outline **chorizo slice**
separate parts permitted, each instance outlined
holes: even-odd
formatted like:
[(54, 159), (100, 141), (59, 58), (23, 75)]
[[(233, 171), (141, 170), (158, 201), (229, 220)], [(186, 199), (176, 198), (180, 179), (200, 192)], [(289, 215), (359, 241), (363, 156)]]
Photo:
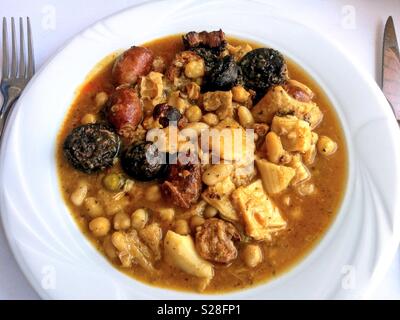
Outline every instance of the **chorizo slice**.
[(187, 209), (199, 199), (202, 185), (201, 180), (201, 171), (200, 164), (190, 163), (182, 165), (178, 160), (179, 163), (170, 165), (168, 176), (161, 186), (161, 189), (165, 198), (171, 201), (175, 205)]
[(217, 218), (206, 219), (204, 224), (197, 228), (196, 235), (196, 248), (201, 257), (209, 261), (226, 264), (237, 258), (238, 251), (234, 242), (240, 240), (240, 233), (233, 224)]
[(154, 54), (150, 49), (143, 47), (132, 46), (131, 48), (123, 52), (116, 60), (113, 67), (112, 72), (112, 76), (116, 85), (129, 84), (135, 84), (140, 76), (144, 76), (148, 74), (151, 70), (154, 59)]
[(135, 129), (139, 125), (142, 120), (143, 116), (143, 112), (139, 97), (134, 89), (127, 87), (119, 87), (112, 93), (107, 103), (105, 112), (108, 122), (113, 125), (117, 131), (118, 134), (124, 137), (129, 138), (133, 134)]

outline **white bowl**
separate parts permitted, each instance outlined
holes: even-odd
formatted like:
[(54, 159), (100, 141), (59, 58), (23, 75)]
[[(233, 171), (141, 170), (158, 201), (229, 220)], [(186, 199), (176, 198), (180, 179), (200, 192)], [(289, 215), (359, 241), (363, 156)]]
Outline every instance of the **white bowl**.
[[(0, 201), (2, 217), (6, 234), (19, 264), (37, 292), (44, 298), (97, 298), (214, 299), (329, 298), (353, 298), (366, 296), (385, 272), (394, 254), (399, 241), (399, 180), (400, 147), (399, 131), (387, 101), (371, 77), (359, 68), (339, 49), (319, 33), (286, 18), (272, 8), (255, 1), (234, 0), (229, 2), (221, 1), (162, 1), (135, 7), (112, 16), (96, 24), (79, 34), (40, 70), (20, 97), (9, 122), (2, 147), (0, 167)], [(290, 271), (265, 284), (236, 292), (217, 295), (203, 295), (156, 288), (137, 281), (116, 270), (89, 242), (79, 230), (62, 199), (58, 184), (55, 161), (56, 137), (76, 90), (96, 63), (111, 52), (166, 35), (196, 30), (212, 30), (221, 28), (228, 34), (264, 43), (279, 50), (302, 66), (323, 88), (333, 103), (340, 118), (348, 145), (349, 163), (349, 177), (345, 199), (333, 224), (314, 250)]]

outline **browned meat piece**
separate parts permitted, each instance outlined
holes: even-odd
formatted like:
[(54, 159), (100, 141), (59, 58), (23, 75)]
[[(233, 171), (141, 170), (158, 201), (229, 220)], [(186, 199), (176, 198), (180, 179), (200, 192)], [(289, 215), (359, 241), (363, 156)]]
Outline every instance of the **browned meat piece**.
[(192, 204), (196, 203), (200, 196), (202, 183), (201, 182), (201, 173), (200, 164), (189, 163), (184, 165), (180, 164), (178, 160), (178, 164), (171, 164), (170, 167), (167, 179), (161, 186), (164, 197), (169, 200), (175, 205), (184, 208), (188, 209)]
[(114, 81), (116, 85), (127, 84), (133, 84), (137, 82), (138, 77), (143, 76), (147, 74), (151, 71), (152, 65), (154, 58), (153, 52), (149, 49), (142, 47), (138, 47), (134, 46), (124, 52), (119, 56), (115, 62), (112, 70), (112, 74)]
[(309, 88), (303, 84), (297, 81), (289, 79), (286, 84), (283, 86), (287, 93), (295, 99), (302, 102), (311, 102), (314, 97), (314, 93), (312, 92), (310, 88)]
[(191, 61), (197, 60), (201, 60), (202, 58), (198, 55), (195, 53), (191, 51), (183, 51), (176, 54), (174, 59), (169, 66), (165, 74), (168, 80), (173, 81), (174, 81), (175, 78), (179, 78), (183, 69), (185, 65)]
[(154, 120), (158, 120), (159, 124), (164, 128), (168, 127), (168, 126), (173, 124), (177, 125), (179, 129), (183, 129), (186, 125), (188, 121), (187, 120), (180, 112), (177, 108), (172, 107), (165, 103), (161, 104), (159, 104), (154, 107), (153, 112), (153, 118)]
[(204, 224), (198, 227), (196, 234), (196, 248), (202, 258), (219, 263), (228, 263), (235, 259), (236, 259), (238, 252), (234, 242), (240, 240), (240, 234), (234, 225), (221, 219), (213, 218), (206, 220)]
[(199, 47), (203, 47), (213, 49), (223, 49), (226, 45), (226, 41), (224, 32), (220, 29), (221, 30), (209, 32), (203, 31), (199, 33), (192, 31), (183, 36), (183, 42), (186, 49), (190, 49)]
[(134, 89), (126, 87), (120, 87), (113, 92), (110, 97), (107, 103), (106, 108), (106, 112), (107, 120), (114, 126), (117, 131), (119, 135), (129, 138), (134, 132), (139, 123), (142, 121), (143, 113), (142, 107), (140, 103), (140, 99)]

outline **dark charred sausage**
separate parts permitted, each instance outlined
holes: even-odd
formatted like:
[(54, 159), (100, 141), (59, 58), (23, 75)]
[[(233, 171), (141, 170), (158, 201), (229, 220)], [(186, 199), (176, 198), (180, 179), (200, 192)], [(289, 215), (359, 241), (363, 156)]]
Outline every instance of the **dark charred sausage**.
[(240, 240), (240, 234), (234, 225), (221, 219), (212, 218), (206, 220), (204, 224), (197, 228), (196, 235), (196, 248), (199, 254), (205, 259), (214, 262), (226, 264), (237, 258), (238, 251), (236, 247), (234, 241)]
[(288, 77), (287, 66), (283, 55), (278, 51), (271, 48), (258, 48), (249, 52), (240, 60), (239, 65), (244, 84), (247, 89), (253, 89), (256, 93), (255, 101), (258, 101), (262, 98), (270, 87), (277, 85), (284, 84)]
[(74, 129), (67, 137), (63, 145), (63, 149), (65, 157), (73, 167), (85, 173), (91, 173), (99, 171), (112, 166), (115, 160), (119, 154), (121, 142), (117, 134), (111, 131), (110, 128), (102, 124), (85, 124)]
[(123, 169), (128, 175), (137, 180), (142, 181), (150, 181), (161, 177), (162, 174), (165, 170), (166, 166), (163, 162), (163, 158), (156, 145), (151, 142), (147, 141), (142, 141), (130, 146), (122, 155), (121, 160), (121, 165)]
[(134, 131), (138, 125), (142, 120), (143, 112), (139, 97), (138, 96), (134, 89), (126, 87), (120, 87), (113, 92), (110, 97), (107, 103), (106, 108), (106, 116), (109, 123), (113, 125), (117, 131), (119, 135), (129, 138)]
[(166, 181), (161, 186), (164, 198), (170, 201), (175, 205), (187, 209), (193, 204), (196, 203), (200, 196), (202, 183), (201, 182), (201, 173), (200, 164), (190, 163), (182, 165), (178, 160), (178, 164), (170, 164), (169, 171)]
[(137, 82), (138, 77), (146, 75), (151, 71), (152, 65), (154, 58), (153, 52), (151, 50), (144, 47), (138, 47), (134, 46), (124, 52), (119, 56), (115, 62), (112, 70), (112, 74), (114, 81), (116, 85), (127, 84), (133, 84)]

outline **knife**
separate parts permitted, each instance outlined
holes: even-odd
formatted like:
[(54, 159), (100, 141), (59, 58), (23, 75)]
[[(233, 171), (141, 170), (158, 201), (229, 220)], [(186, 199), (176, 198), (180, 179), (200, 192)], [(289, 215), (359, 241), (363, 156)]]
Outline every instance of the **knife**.
[(396, 36), (393, 20), (390, 15), (386, 23), (384, 32), (383, 49), (383, 58), (382, 81), (382, 90), (384, 94), (389, 102), (392, 108), (396, 118), (400, 125), (400, 58), (399, 49)]

